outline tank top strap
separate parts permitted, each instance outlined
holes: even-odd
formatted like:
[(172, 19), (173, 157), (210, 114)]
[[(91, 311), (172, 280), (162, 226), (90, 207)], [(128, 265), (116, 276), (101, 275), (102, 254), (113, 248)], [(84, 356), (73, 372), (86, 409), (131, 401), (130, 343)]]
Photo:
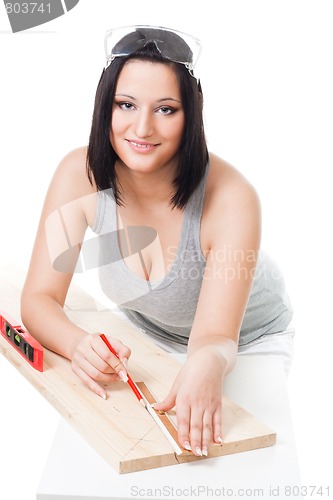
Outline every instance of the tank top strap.
[(191, 196), (189, 202), (188, 202), (191, 207), (191, 211), (196, 220), (199, 216), (199, 226), (200, 222), (202, 213), (206, 187), (207, 178), (209, 170), (210, 164), (208, 160), (205, 172), (199, 184), (196, 189)]
[(184, 225), (183, 232), (179, 250), (183, 253), (185, 251), (196, 254), (193, 256), (202, 260), (205, 260), (201, 250), (200, 235), (201, 221), (205, 195), (207, 179), (210, 165), (209, 161), (208, 161), (204, 175), (196, 189), (191, 196), (185, 208)]
[(97, 208), (94, 222), (91, 228), (96, 234), (100, 234), (113, 231), (116, 231), (117, 227), (116, 214), (116, 205), (113, 190), (110, 188), (104, 190), (98, 191)]

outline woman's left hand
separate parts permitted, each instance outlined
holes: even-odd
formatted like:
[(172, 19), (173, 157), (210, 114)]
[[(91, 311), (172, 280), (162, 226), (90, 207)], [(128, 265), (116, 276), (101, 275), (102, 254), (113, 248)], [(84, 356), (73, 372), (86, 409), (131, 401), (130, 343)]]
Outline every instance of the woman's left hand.
[(191, 450), (197, 456), (207, 455), (209, 446), (212, 441), (220, 444), (222, 440), (222, 396), (223, 380), (226, 370), (226, 362), (214, 345), (208, 345), (200, 348), (191, 354), (185, 364), (179, 372), (169, 393), (163, 401), (153, 406), (157, 411), (168, 411), (176, 405), (178, 435), (179, 443), (186, 449)]

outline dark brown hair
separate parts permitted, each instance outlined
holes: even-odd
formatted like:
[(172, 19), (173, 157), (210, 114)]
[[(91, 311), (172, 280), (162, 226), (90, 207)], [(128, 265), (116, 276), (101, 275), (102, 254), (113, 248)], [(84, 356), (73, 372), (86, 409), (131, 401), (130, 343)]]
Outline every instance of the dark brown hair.
[(175, 72), (179, 83), (182, 103), (185, 119), (185, 127), (178, 154), (178, 168), (176, 176), (173, 182), (174, 190), (170, 203), (173, 207), (184, 208), (191, 195), (204, 175), (208, 158), (208, 154), (204, 130), (202, 108), (203, 110), (203, 98), (200, 84), (189, 72), (183, 64), (173, 62), (161, 55), (154, 43), (149, 43), (145, 47), (126, 57), (116, 57), (108, 67), (103, 71), (97, 88), (87, 156), (87, 171), (90, 181), (94, 180), (98, 190), (112, 189), (117, 204), (123, 204), (120, 187), (117, 181), (115, 170), (115, 163), (118, 157), (110, 142), (110, 131), (112, 124), (112, 109), (117, 82), (121, 71), (127, 61), (136, 60), (151, 61), (171, 65)]

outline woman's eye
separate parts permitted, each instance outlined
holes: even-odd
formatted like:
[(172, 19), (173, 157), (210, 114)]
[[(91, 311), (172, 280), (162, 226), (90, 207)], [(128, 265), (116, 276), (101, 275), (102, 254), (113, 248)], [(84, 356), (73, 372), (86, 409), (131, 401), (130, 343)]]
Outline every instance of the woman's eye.
[(174, 113), (175, 110), (173, 108), (169, 107), (164, 106), (166, 107), (162, 107), (158, 109), (158, 113), (159, 112), (164, 115), (170, 115), (170, 114)]
[(122, 103), (118, 103), (118, 105), (121, 109), (126, 111), (128, 110), (132, 110), (134, 106), (131, 103), (127, 102), (120, 102)]

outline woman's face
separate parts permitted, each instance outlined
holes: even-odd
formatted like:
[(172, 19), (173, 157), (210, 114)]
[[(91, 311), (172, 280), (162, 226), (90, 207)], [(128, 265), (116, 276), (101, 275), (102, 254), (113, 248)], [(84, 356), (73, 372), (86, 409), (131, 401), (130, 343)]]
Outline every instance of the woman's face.
[(126, 63), (119, 76), (112, 111), (112, 124), (110, 136), (111, 143), (120, 160), (130, 169), (142, 172), (151, 172), (166, 166), (173, 166), (181, 141), (184, 129), (184, 111), (182, 105), (179, 84), (175, 73), (171, 65), (141, 61), (131, 61)]

